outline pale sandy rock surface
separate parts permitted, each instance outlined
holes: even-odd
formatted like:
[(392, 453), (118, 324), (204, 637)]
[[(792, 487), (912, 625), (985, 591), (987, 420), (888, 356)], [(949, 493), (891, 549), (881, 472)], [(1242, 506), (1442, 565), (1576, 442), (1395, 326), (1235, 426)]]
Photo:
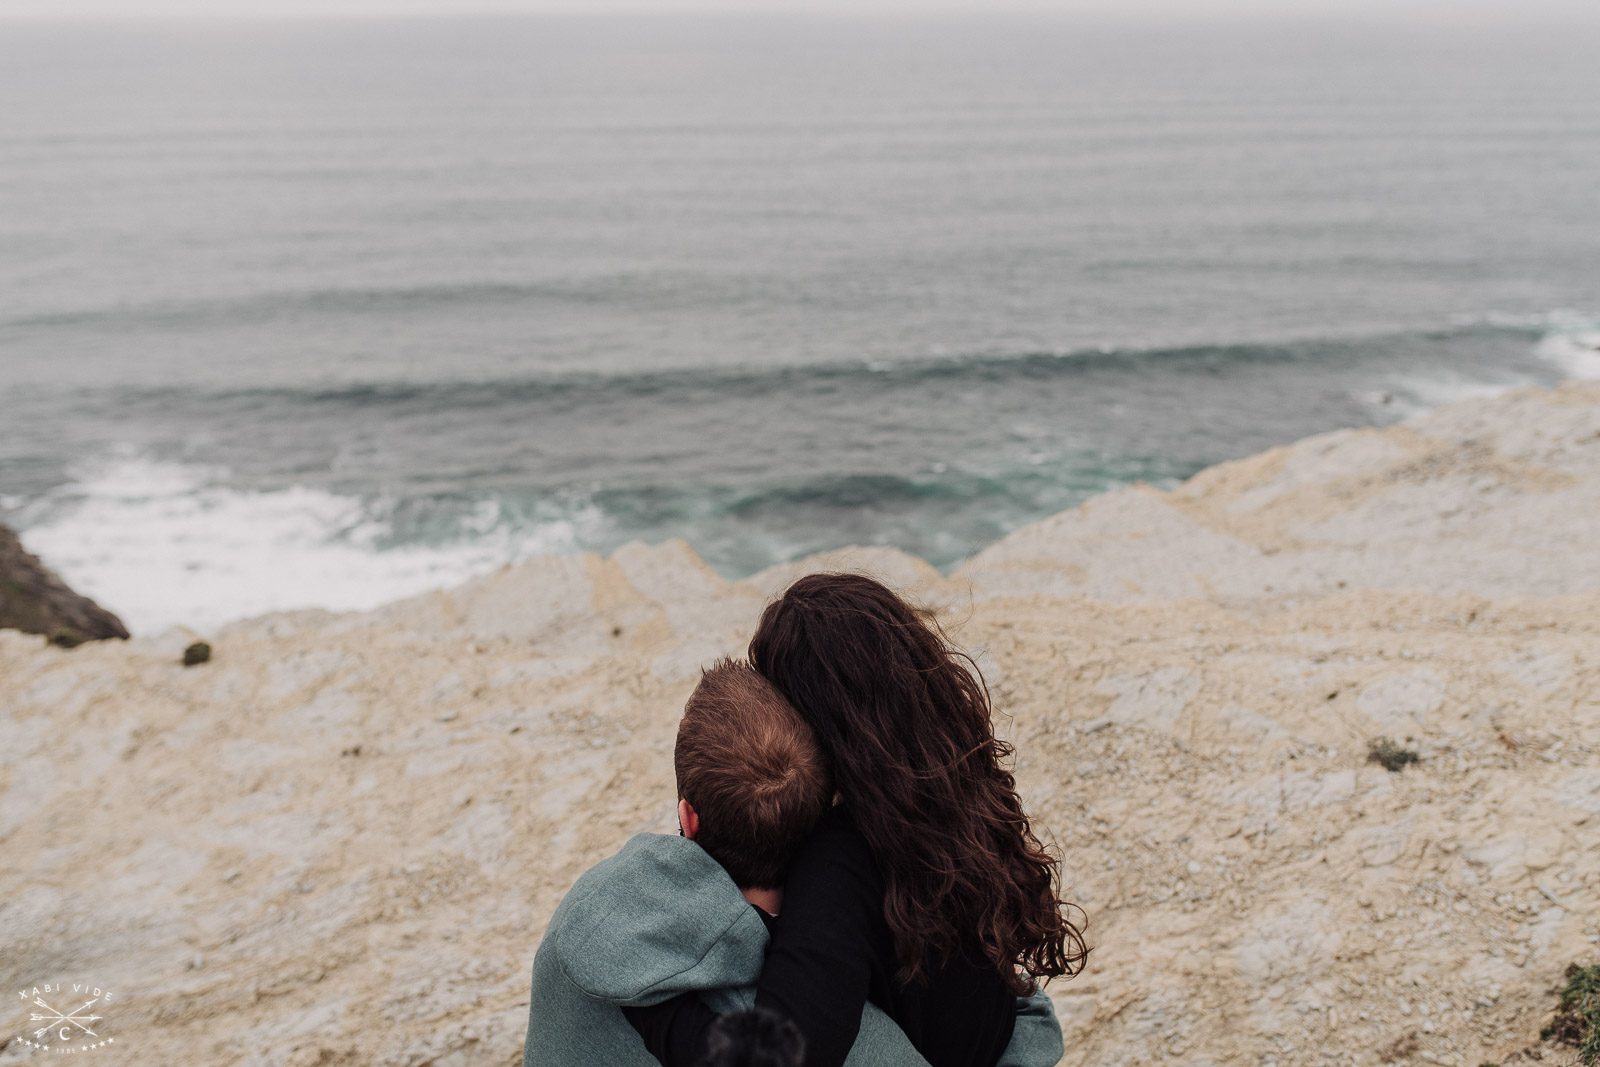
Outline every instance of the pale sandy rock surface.
[[(93, 1063), (509, 1065), (519, 1058), (532, 953), (551, 910), (578, 873), (637, 831), (671, 829), (670, 743), (680, 707), (701, 664), (741, 650), (766, 598), (810, 566), (867, 567), (941, 608), (957, 639), (981, 653), (1037, 826), (1058, 844), (1097, 949), (1089, 972), (1051, 987), (1068, 1033), (1067, 1064), (1372, 1064), (1396, 1046), (1412, 1061), (1475, 1065), (1531, 1045), (1565, 964), (1600, 957), (1600, 388), (1574, 386), (1459, 405), (1390, 431), (1331, 434), (1203, 473), (1172, 494), (1129, 489), (1014, 534), (948, 578), (897, 552), (868, 548), (727, 583), (679, 543), (532, 563), (362, 615), (302, 612), (248, 621), (213, 635), (213, 662), (183, 669), (184, 632), (63, 651), (23, 634), (0, 632), (0, 961), (8, 996), (39, 983), (88, 981), (116, 992)], [(1423, 762), (1394, 775), (1366, 761), (1367, 741), (1382, 733), (1419, 751)], [(0, 1062), (22, 1061), (26, 1002), (12, 999)]]
[(1073, 511), (1024, 528), (982, 552), (956, 573), (971, 580), (981, 596), (1085, 594), (1100, 599), (1203, 598), (1231, 606), (1274, 604), (1355, 588), (1498, 597), (1552, 596), (1600, 590), (1600, 417), (1596, 413), (1597, 386), (1574, 384), (1553, 392), (1526, 393), (1459, 404), (1392, 430), (1337, 431), (1204, 471), (1170, 495), (1141, 486), (1106, 494)]

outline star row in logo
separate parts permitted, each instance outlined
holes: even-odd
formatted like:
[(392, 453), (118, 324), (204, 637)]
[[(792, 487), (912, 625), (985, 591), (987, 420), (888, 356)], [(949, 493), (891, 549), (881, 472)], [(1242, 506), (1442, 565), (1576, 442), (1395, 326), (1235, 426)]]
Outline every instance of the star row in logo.
[(104, 1047), (115, 1043), (115, 1038), (108, 1038), (91, 1043), (66, 1047), (60, 1045), (52, 1046), (34, 1042), (25, 1037), (16, 1038), (20, 1043), (41, 1051), (52, 1052), (59, 1054), (68, 1054), (85, 1052)]

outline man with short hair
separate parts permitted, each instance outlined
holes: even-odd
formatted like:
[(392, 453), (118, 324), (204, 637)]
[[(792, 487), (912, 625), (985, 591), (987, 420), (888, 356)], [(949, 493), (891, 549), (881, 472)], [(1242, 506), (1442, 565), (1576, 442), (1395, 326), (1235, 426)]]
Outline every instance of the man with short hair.
[(765, 678), (745, 663), (724, 660), (705, 673), (686, 704), (674, 748), (680, 831), (718, 862), (750, 901), (769, 915), (776, 915), (789, 862), (832, 804), (833, 788), (826, 764), (810, 728)]
[[(799, 847), (831, 804), (833, 792), (826, 765), (810, 729), (767, 680), (743, 662), (722, 661), (705, 673), (686, 705), (674, 750), (681, 836), (637, 834), (620, 851), (583, 874), (552, 916), (535, 957), (524, 1067), (659, 1067), (623, 1011), (655, 1005), (681, 993), (695, 993), (718, 1013), (751, 1009), (772, 922), (781, 909), (783, 875)], [(1043, 993), (1019, 1002), (1016, 1030), (1001, 1067), (1050, 1067), (1062, 1053), (1060, 1030)], [(846, 1067), (927, 1067), (903, 1033), (869, 1002)]]

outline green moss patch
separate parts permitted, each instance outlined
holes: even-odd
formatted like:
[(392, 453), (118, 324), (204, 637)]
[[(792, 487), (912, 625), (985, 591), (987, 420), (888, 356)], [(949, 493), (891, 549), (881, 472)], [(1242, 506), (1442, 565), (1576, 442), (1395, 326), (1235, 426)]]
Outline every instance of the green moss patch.
[(1369, 743), (1369, 752), (1368, 761), (1380, 764), (1389, 772), (1399, 772), (1408, 764), (1420, 762), (1420, 755), (1415, 751), (1403, 748), (1386, 737), (1380, 737)]
[(1600, 965), (1584, 967), (1573, 964), (1566, 969), (1567, 985), (1561, 991), (1555, 1018), (1541, 1032), (1540, 1039), (1577, 1048), (1580, 1062), (1591, 1067), (1600, 1063)]

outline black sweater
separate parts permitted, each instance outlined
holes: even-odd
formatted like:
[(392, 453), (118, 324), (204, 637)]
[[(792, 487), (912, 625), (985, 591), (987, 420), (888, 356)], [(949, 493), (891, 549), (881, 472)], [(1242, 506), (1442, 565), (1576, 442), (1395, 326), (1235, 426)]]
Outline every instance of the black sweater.
[[(795, 1021), (806, 1039), (806, 1067), (840, 1067), (854, 1042), (865, 1002), (871, 1000), (897, 1023), (931, 1067), (993, 1067), (1008, 1044), (1015, 1019), (1016, 1001), (993, 966), (975, 952), (953, 959), (923, 982), (903, 987), (894, 979), (898, 968), (891, 932), (883, 914), (885, 882), (867, 842), (844, 809), (836, 807), (823, 821), (795, 860), (786, 883), (781, 920), (768, 926), (774, 931), (757, 991), (757, 1005), (780, 1012)], [(693, 995), (683, 995), (655, 1007), (624, 1010), (649, 1050), (666, 1067), (695, 1067), (704, 1053), (705, 1033), (715, 1015)]]

